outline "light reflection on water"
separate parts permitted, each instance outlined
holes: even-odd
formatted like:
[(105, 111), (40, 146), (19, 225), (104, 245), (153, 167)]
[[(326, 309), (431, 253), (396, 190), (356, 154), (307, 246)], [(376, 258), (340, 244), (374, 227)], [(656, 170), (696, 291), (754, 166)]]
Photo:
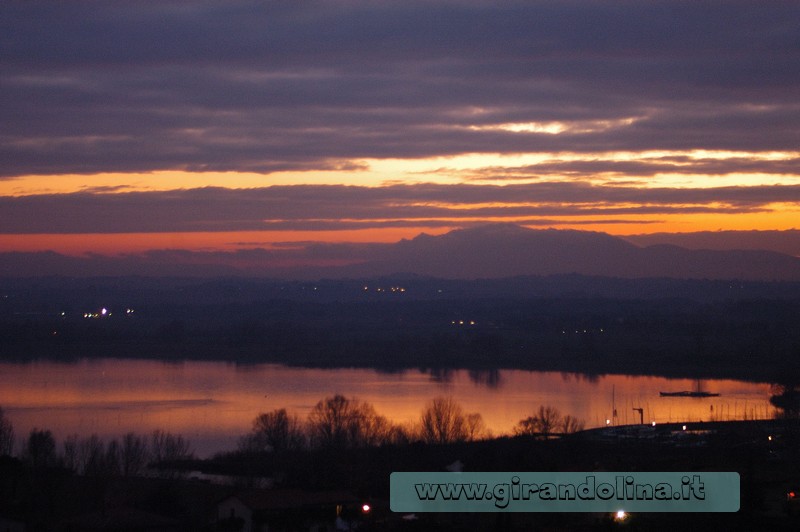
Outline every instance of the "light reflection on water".
[[(67, 363), (43, 361), (24, 363), (0, 363), (0, 404), (21, 439), (33, 428), (50, 428), (59, 440), (70, 434), (117, 437), (127, 432), (148, 433), (160, 428), (187, 437), (200, 457), (209, 456), (214, 452), (234, 449), (239, 437), (248, 431), (257, 413), (283, 407), (304, 417), (317, 401), (336, 392), (372, 403), (378, 412), (401, 424), (415, 422), (427, 402), (437, 395), (451, 395), (469, 412), (479, 412), (493, 434), (507, 434), (519, 420), (533, 414), (539, 405), (551, 405), (586, 422), (586, 428), (605, 424), (606, 418), (619, 424), (638, 423), (640, 414), (632, 409), (642, 408), (645, 422), (685, 421), (771, 417), (776, 411), (769, 403), (770, 384), (727, 380), (707, 380), (702, 389), (721, 394), (711, 398), (659, 397), (659, 391), (695, 390), (698, 384), (694, 380), (620, 375), (598, 376), (553, 372), (448, 370), (426, 373), (416, 370), (390, 373), (371, 369), (313, 369), (268, 365), (237, 365), (232, 363), (191, 361), (171, 363), (148, 360), (99, 359)], [(616, 405), (617, 417), (611, 415)]]

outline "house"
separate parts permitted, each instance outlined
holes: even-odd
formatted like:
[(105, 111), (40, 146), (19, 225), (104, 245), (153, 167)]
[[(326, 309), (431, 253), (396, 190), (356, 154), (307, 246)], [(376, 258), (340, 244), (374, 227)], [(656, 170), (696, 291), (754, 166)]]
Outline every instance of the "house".
[(217, 504), (217, 529), (246, 532), (276, 532), (301, 530), (311, 532), (333, 532), (345, 524), (348, 528), (361, 518), (361, 501), (348, 492), (333, 491), (317, 492), (301, 490), (276, 489), (274, 490), (246, 490), (227, 497)]

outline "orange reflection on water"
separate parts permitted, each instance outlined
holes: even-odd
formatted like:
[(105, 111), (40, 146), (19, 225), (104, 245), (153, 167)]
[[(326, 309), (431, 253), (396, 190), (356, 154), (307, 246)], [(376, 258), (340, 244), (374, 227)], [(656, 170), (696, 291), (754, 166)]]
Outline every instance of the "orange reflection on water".
[(511, 370), (484, 372), (457, 370), (429, 374), (411, 370), (400, 373), (386, 373), (368, 369), (310, 369), (268, 365), (239, 365), (221, 362), (184, 362), (175, 364), (146, 360), (100, 359), (67, 364), (54, 362), (0, 363), (0, 403), (21, 439), (34, 427), (51, 429), (59, 440), (70, 434), (85, 436), (96, 434), (109, 439), (130, 431), (145, 434), (159, 428), (188, 437), (200, 457), (235, 448), (238, 438), (249, 430), (256, 414), (283, 407), (303, 418), (320, 399), (338, 393), (368, 401), (381, 414), (399, 423), (415, 423), (426, 403), (437, 395), (451, 395), (469, 412), (479, 412), (493, 434), (508, 434), (519, 420), (533, 414), (539, 405), (553, 405), (563, 413), (585, 420), (587, 427), (602, 426), (607, 418), (617, 424), (639, 423), (639, 414), (632, 409), (643, 408), (644, 423), (655, 422), (772, 417), (775, 411), (769, 403), (770, 384), (725, 380), (706, 381), (705, 389), (721, 396), (704, 399), (659, 397), (659, 391), (695, 390), (697, 384), (693, 380), (619, 375), (594, 377), (566, 373)]

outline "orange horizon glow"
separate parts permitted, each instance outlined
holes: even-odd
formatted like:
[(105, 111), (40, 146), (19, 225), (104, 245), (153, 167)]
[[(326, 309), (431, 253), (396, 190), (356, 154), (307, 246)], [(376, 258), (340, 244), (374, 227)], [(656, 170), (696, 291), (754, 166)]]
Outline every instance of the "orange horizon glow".
[[(556, 174), (513, 176), (518, 169), (556, 162), (624, 161), (653, 163), (668, 158), (682, 161), (676, 167), (696, 161), (789, 161), (800, 157), (797, 151), (764, 152), (687, 150), (675, 151), (607, 152), (586, 154), (565, 152), (504, 154), (478, 153), (415, 159), (366, 159), (343, 161), (342, 167), (317, 171), (282, 171), (266, 174), (247, 172), (199, 172), (168, 170), (148, 172), (47, 175), (30, 175), (0, 180), (0, 197), (15, 198), (36, 195), (88, 194), (107, 195), (135, 192), (166, 192), (211, 187), (240, 190), (297, 185), (331, 185), (376, 188), (400, 184), (493, 186), (533, 184), (543, 182), (580, 182), (597, 188), (624, 186), (635, 190), (797, 185), (798, 175), (730, 172), (722, 175), (664, 173), (642, 176), (601, 173), (579, 177)], [(696, 205), (719, 208), (715, 213), (656, 212), (648, 214), (613, 212), (614, 207), (638, 208), (646, 204), (540, 203), (493, 202), (460, 204), (441, 201), (418, 204), (439, 207), (445, 214), (427, 219), (395, 219), (387, 206), (386, 219), (315, 220), (322, 230), (291, 229), (292, 220), (264, 220), (286, 222), (287, 229), (229, 231), (30, 234), (0, 233), (0, 252), (35, 252), (50, 251), (73, 256), (91, 253), (103, 255), (140, 254), (151, 250), (230, 251), (254, 248), (269, 248), (286, 242), (355, 243), (393, 243), (425, 233), (437, 235), (454, 229), (484, 223), (515, 223), (535, 229), (568, 229), (604, 232), (614, 236), (729, 230), (786, 230), (799, 228), (800, 206), (795, 202), (766, 204), (751, 212), (726, 212), (727, 205)], [(482, 215), (478, 208), (532, 207), (579, 208), (570, 214), (520, 216)], [(336, 222), (365, 224), (360, 229), (337, 229)], [(401, 227), (384, 226), (396, 221), (406, 225)], [(303, 223), (313, 220), (293, 220)]]
[[(511, 218), (453, 219), (440, 228), (423, 226), (330, 230), (275, 230), (253, 231), (105, 233), (49, 234), (0, 234), (0, 252), (39, 252), (50, 251), (70, 256), (93, 254), (113, 256), (143, 253), (156, 250), (177, 250), (221, 252), (260, 248), (269, 249), (295, 243), (299, 246), (306, 243), (351, 243), (358, 244), (381, 243), (389, 244), (416, 237), (421, 234), (440, 235), (455, 229), (480, 223), (514, 223), (534, 229), (565, 229), (602, 232), (621, 237), (657, 233), (687, 233), (709, 231), (779, 231), (797, 229), (800, 210), (786, 208), (769, 213), (703, 214), (637, 215), (603, 216), (598, 212), (592, 218), (606, 220), (594, 222), (572, 216), (556, 219), (549, 217), (549, 223), (542, 225), (530, 223), (530, 218), (520, 219)], [(608, 221), (618, 217), (620, 222)]]
[(138, 254), (154, 250), (227, 251), (234, 251), (239, 249), (270, 248), (283, 244), (315, 242), (334, 243), (393, 243), (405, 238), (416, 236), (420, 233), (439, 234), (449, 231), (451, 227), (434, 229), (419, 227), (414, 228), (359, 229), (328, 231), (262, 231), (206, 232), (140, 233), (47, 234), (0, 234), (0, 251), (36, 252), (41, 251), (51, 251), (72, 256), (79, 256), (91, 253), (106, 255)]

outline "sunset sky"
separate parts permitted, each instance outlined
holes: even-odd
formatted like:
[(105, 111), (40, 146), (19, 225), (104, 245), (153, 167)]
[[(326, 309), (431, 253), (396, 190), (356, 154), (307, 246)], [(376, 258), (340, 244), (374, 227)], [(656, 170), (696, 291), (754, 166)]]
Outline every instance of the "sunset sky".
[(731, 230), (783, 230), (800, 227), (800, 5), (796, 2), (629, 0), (485, 1), (481, 0), (171, 1), (5, 1), (0, 4), (0, 251), (5, 257), (49, 251), (67, 255), (145, 254), (178, 249), (190, 256), (226, 252), (232, 262), (240, 252), (264, 247), (277, 262), (282, 251), (322, 243), (390, 242), (488, 222), (514, 222), (534, 228), (573, 228), (623, 234)]

